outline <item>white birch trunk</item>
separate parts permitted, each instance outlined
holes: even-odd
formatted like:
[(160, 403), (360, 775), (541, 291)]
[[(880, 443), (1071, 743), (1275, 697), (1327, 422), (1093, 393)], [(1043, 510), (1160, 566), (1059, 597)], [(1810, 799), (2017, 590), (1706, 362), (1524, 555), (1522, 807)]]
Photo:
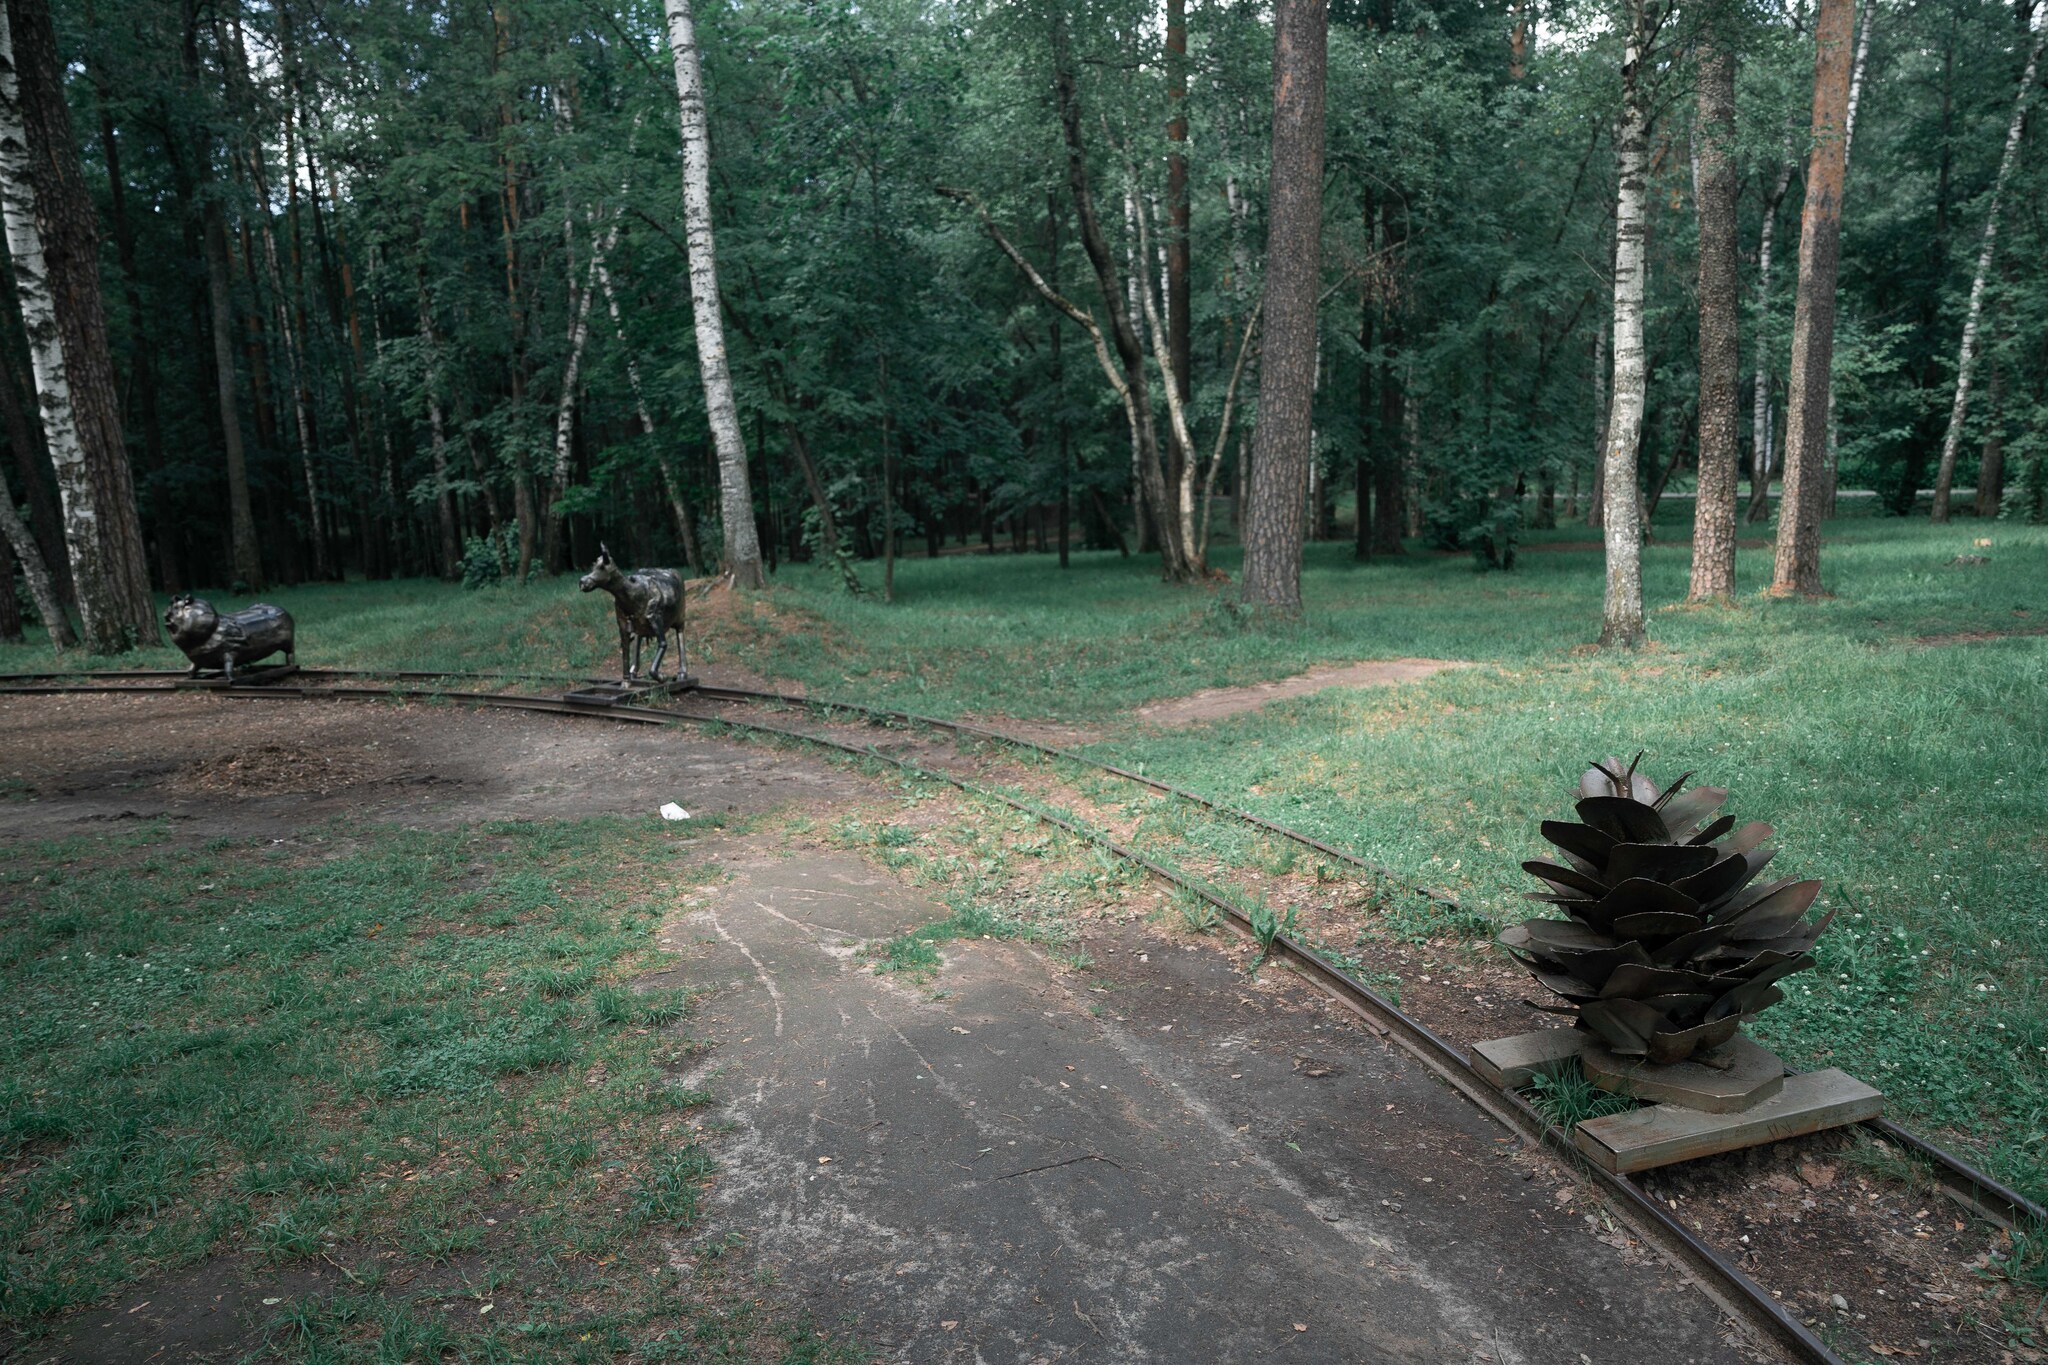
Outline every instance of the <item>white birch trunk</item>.
[[(594, 250), (593, 265), (598, 283), (604, 294), (615, 338), (620, 346), (642, 433), (651, 440), (656, 430), (645, 396), (639, 366), (624, 331), (621, 311), (605, 258), (609, 245), (617, 237), (614, 230)], [(656, 457), (666, 495), (692, 572), (699, 572), (701, 563), (694, 528), (688, 507), (669, 461), (664, 453), (657, 452)]]
[(1984, 296), (1994, 257), (2002, 193), (2014, 165), (2024, 125), (2024, 118), (2048, 31), (2047, 27), (2036, 31), (2014, 103), (2009, 129), (1990, 202), (1958, 356), (1956, 390), (1935, 484), (1932, 517), (1936, 523), (1949, 521), (1952, 482), (1968, 413)]
[(0, 214), (4, 219), (44, 433), (59, 491), (64, 533), (84, 639), (93, 652), (115, 653), (127, 647), (114, 592), (103, 562), (99, 518), (85, 453), (77, 425), (41, 233), (9, 19), (4, 6), (0, 4)]
[(1635, 0), (1630, 7), (1631, 25), (1623, 69), (1623, 113), (1617, 136), (1617, 192), (1613, 332), (1614, 379), (1604, 454), (1603, 527), (1606, 567), (1601, 645), (1638, 648), (1646, 638), (1641, 568), (1642, 535), (1636, 473), (1646, 392), (1643, 313), (1648, 269), (1646, 247), (1649, 120), (1640, 86), (1644, 55), (1644, 0)]
[(1783, 162), (1775, 191), (1766, 204), (1759, 240), (1757, 293), (1758, 319), (1754, 330), (1755, 372), (1752, 425), (1753, 456), (1752, 463), (1752, 501), (1758, 496), (1757, 484), (1768, 485), (1772, 466), (1771, 370), (1768, 355), (1769, 342), (1768, 335), (1772, 266), (1776, 212), (1789, 188), (1793, 165), (1789, 157)]
[[(1163, 387), (1173, 433), (1183, 454), (1176, 488), (1177, 513), (1182, 543), (1188, 554), (1192, 571), (1198, 578), (1207, 572), (1197, 533), (1195, 489), (1198, 459), (1170, 357), (1168, 334), (1150, 288), (1141, 272), (1134, 271), (1130, 280), (1142, 314), (1142, 320), (1163, 378)], [(1152, 259), (1149, 206), (1126, 194), (1127, 211), (1135, 202), (1140, 261)], [(1167, 275), (1161, 270), (1161, 297), (1165, 296)]]
[(683, 158), (683, 203), (695, 332), (707, 412), (719, 469), (726, 570), (739, 588), (765, 587), (745, 450), (733, 394), (721, 318), (710, 201), (708, 133), (700, 64), (689, 0), (663, 0), (678, 92)]
[(610, 230), (604, 243), (593, 238), (593, 253), (580, 291), (576, 283), (573, 256), (573, 224), (565, 217), (565, 253), (572, 314), (568, 338), (569, 348), (555, 417), (554, 458), (544, 541), (552, 570), (558, 566), (562, 553), (560, 545), (563, 517), (559, 504), (567, 491), (571, 470), (575, 413), (578, 399), (580, 371), (589, 333), (589, 319), (599, 255), (616, 235), (616, 227)]
[[(1862, 20), (1854, 59), (1843, 133), (1844, 174), (1846, 178), (1862, 87), (1867, 69), (1870, 41), (1878, 10), (1876, 3), (1865, 3), (1862, 7)], [(1834, 516), (1839, 465), (1839, 431), (1836, 413), (1836, 388), (1831, 384), (1828, 401), (1824, 486), (1822, 515), (1825, 520)]]

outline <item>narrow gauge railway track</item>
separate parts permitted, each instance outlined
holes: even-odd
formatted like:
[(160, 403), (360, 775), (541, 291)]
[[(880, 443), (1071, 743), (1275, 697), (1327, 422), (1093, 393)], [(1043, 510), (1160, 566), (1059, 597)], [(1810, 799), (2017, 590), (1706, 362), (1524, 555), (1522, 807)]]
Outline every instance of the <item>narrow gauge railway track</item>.
[[(857, 759), (882, 762), (909, 774), (1009, 807), (1104, 849), (1216, 909), (1234, 929), (1249, 937), (1255, 932), (1245, 910), (1204, 882), (1076, 819), (967, 778), (834, 736), (764, 722), (627, 701), (605, 706), (516, 693), (456, 690), (428, 683), (451, 680), (579, 686), (602, 680), (546, 675), (435, 671), (393, 672), (305, 669), (274, 681), (190, 686), (184, 669), (0, 675), (0, 696), (212, 693), (241, 700), (426, 700), (653, 725), (695, 724), (826, 748)], [(1606, 1171), (1581, 1157), (1566, 1131), (1550, 1123), (1516, 1091), (1497, 1089), (1478, 1075), (1457, 1047), (1293, 936), (1279, 934), (1271, 951), (1361, 1018), (1375, 1035), (1394, 1042), (1495, 1121), (1562, 1156), (1602, 1192), (1636, 1235), (1667, 1253), (1722, 1307), (1803, 1361), (1842, 1365), (1841, 1358), (1779, 1302), (1672, 1214), (1633, 1178)], [(671, 703), (690, 699), (845, 715), (882, 728), (934, 730), (1029, 752), (1120, 778), (1298, 844), (1438, 904), (1456, 906), (1454, 898), (1418, 885), (1370, 859), (1190, 790), (1064, 748), (970, 723), (770, 691), (700, 685), (662, 699)], [(1952, 1197), (2004, 1227), (2048, 1222), (2043, 1207), (1908, 1130), (1880, 1117), (1863, 1126), (1920, 1158)]]

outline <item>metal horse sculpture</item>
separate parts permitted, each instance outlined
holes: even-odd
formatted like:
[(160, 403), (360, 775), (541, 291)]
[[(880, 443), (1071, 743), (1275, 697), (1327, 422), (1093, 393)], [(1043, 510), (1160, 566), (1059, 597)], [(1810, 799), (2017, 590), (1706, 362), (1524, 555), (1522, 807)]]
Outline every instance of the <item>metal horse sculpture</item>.
[(276, 606), (260, 603), (223, 616), (208, 602), (188, 594), (173, 598), (163, 617), (173, 641), (191, 662), (194, 676), (204, 669), (218, 668), (232, 684), (237, 664), (249, 664), (282, 650), (288, 665), (295, 665), (295, 626), (291, 615)]
[(660, 682), (659, 667), (666, 654), (669, 633), (674, 633), (678, 658), (676, 676), (679, 682), (686, 674), (686, 656), (682, 636), (685, 614), (682, 576), (670, 569), (644, 569), (626, 573), (619, 568), (607, 549), (601, 543), (599, 556), (579, 582), (582, 592), (602, 590), (613, 596), (619, 633), (623, 679), (630, 681), (638, 676), (642, 640), (654, 639), (658, 647), (649, 671), (650, 680)]

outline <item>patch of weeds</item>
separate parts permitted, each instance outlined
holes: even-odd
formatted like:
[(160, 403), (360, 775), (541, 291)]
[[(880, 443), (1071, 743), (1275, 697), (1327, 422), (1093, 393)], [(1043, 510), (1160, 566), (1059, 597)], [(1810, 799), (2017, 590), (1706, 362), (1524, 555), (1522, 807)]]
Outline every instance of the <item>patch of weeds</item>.
[(1035, 925), (997, 912), (969, 894), (957, 894), (946, 898), (954, 911), (947, 919), (931, 923), (896, 937), (867, 945), (859, 953), (878, 972), (905, 972), (918, 979), (928, 978), (942, 963), (935, 946), (942, 941), (980, 938), (1055, 942), (1063, 935), (1059, 927)]
[(327, 1239), (323, 1234), (331, 1234), (336, 1205), (331, 1198), (311, 1198), (298, 1201), (282, 1209), (272, 1218), (258, 1225), (252, 1240), (256, 1250), (276, 1260), (298, 1259), (318, 1254)]
[(642, 1013), (640, 1004), (631, 988), (617, 985), (608, 985), (595, 988), (590, 995), (591, 1012), (599, 1024), (618, 1026), (639, 1022)]
[(2029, 1220), (2022, 1222), (2004, 1235), (2002, 1247), (1993, 1251), (1989, 1268), (2017, 1288), (2033, 1294), (2048, 1295), (2048, 1223)]
[(1538, 1073), (1523, 1092), (1530, 1102), (1547, 1121), (1567, 1131), (1580, 1121), (1630, 1111), (1640, 1107), (1636, 1100), (1598, 1088), (1585, 1075), (1577, 1059), (1573, 1059), (1551, 1071)]
[(579, 995), (591, 988), (593, 974), (585, 970), (557, 967), (542, 967), (530, 973), (529, 979), (540, 993), (550, 999), (561, 999)]
[(1212, 903), (1184, 888), (1177, 886), (1174, 890), (1173, 903), (1188, 930), (1198, 934), (1208, 934), (1220, 926), (1221, 915)]
[(715, 1169), (715, 1162), (699, 1144), (693, 1143), (680, 1149), (657, 1154), (644, 1174), (640, 1177), (632, 1196), (629, 1215), (638, 1226), (658, 1222), (685, 1230), (696, 1220), (701, 1184)]
[(1253, 936), (1260, 949), (1250, 969), (1254, 971), (1270, 957), (1277, 941), (1282, 936), (1293, 937), (1297, 930), (1297, 912), (1295, 907), (1289, 905), (1284, 914), (1276, 914), (1271, 907), (1261, 903), (1248, 908), (1247, 915)]

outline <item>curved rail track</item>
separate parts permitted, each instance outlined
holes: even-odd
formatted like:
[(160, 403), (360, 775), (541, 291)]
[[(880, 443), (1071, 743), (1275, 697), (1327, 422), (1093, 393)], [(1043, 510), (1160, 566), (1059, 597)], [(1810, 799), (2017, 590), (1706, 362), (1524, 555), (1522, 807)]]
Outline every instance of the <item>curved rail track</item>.
[[(734, 716), (701, 714), (627, 699), (608, 706), (526, 694), (451, 689), (434, 683), (535, 683), (582, 688), (604, 680), (547, 675), (435, 671), (392, 672), (304, 669), (271, 681), (193, 685), (182, 669), (0, 675), (0, 695), (213, 693), (238, 699), (431, 700), (652, 725), (697, 724), (816, 746), (897, 769), (1015, 809), (1124, 859), (1215, 908), (1237, 931), (1257, 936), (1245, 909), (1203, 881), (1074, 818), (966, 778), (837, 737)], [(1667, 1252), (1718, 1304), (1803, 1361), (1841, 1365), (1840, 1357), (1780, 1303), (1650, 1196), (1635, 1179), (1607, 1171), (1581, 1158), (1566, 1131), (1549, 1122), (1516, 1091), (1496, 1088), (1475, 1073), (1462, 1051), (1312, 948), (1285, 933), (1273, 936), (1271, 951), (1361, 1018), (1371, 1031), (1401, 1047), (1498, 1123), (1560, 1154), (1600, 1190), (1637, 1236)], [(699, 685), (661, 699), (670, 702), (692, 699), (848, 716), (879, 728), (932, 730), (1078, 765), (1189, 803), (1366, 872), (1405, 893), (1455, 908), (1455, 899), (1410, 881), (1384, 865), (1208, 796), (1062, 747), (966, 722), (779, 692)], [(2048, 1222), (2043, 1207), (1912, 1132), (1880, 1117), (1863, 1126), (1919, 1158), (1938, 1182), (1960, 1202), (2003, 1227)]]

